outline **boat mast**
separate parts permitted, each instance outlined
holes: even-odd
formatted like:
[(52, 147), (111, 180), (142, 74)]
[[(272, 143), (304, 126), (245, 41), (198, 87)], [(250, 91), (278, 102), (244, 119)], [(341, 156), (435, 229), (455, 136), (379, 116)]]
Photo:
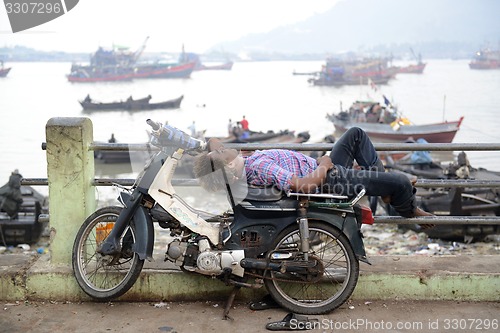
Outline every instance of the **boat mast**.
[(133, 62), (134, 66), (135, 64), (138, 60), (142, 54), (145, 48), (146, 48), (146, 44), (149, 38), (149, 36), (147, 36), (142, 45), (138, 48), (134, 54), (133, 58)]

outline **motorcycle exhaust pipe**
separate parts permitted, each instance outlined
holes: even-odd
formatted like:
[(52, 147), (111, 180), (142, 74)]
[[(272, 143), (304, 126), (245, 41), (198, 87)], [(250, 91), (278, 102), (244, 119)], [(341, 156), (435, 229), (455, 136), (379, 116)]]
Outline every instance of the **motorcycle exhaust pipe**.
[[(291, 265), (287, 265), (282, 262), (281, 263), (269, 262), (265, 259), (244, 258), (240, 262), (241, 267), (246, 269), (269, 270), (278, 272), (282, 273), (289, 272), (300, 272), (304, 273), (304, 270), (307, 269), (307, 262), (300, 266), (295, 263)], [(347, 274), (346, 268), (331, 268), (325, 270), (322, 274), (320, 281), (323, 282), (334, 282), (341, 283), (345, 281)]]
[(264, 259), (259, 259), (245, 258), (240, 261), (241, 268), (242, 267), (248, 269), (267, 270), (280, 271), (282, 265), (277, 263), (271, 263)]
[(302, 265), (295, 263), (288, 265), (284, 262), (277, 263), (275, 262), (270, 262), (266, 259), (243, 258), (240, 262), (240, 266), (246, 269), (269, 270), (283, 273), (288, 272), (303, 272), (311, 264), (305, 261)]

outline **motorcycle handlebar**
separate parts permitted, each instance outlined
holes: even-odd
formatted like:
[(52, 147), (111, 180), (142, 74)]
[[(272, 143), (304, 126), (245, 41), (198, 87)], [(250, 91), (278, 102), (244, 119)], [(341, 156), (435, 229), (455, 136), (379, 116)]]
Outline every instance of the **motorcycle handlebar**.
[(186, 133), (179, 129), (174, 127), (167, 124), (162, 126), (160, 123), (152, 121), (151, 119), (147, 119), (147, 124), (151, 126), (156, 133), (153, 133), (153, 137), (151, 141), (153, 145), (161, 147), (168, 146), (176, 146), (183, 149), (190, 150), (197, 150), (202, 151), (206, 149), (207, 144), (203, 141), (192, 137)]
[(153, 130), (157, 131), (161, 128), (161, 124), (158, 123), (153, 121), (154, 120), (148, 119), (147, 118), (146, 123), (150, 126), (151, 126)]

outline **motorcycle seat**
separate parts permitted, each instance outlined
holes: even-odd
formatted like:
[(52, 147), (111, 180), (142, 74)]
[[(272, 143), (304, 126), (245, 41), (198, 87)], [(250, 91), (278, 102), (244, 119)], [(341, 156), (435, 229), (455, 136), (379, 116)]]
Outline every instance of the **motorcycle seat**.
[(248, 185), (248, 192), (245, 199), (255, 201), (277, 201), (281, 199), (285, 196), (285, 193), (276, 187), (274, 186), (264, 186), (262, 187), (252, 186)]

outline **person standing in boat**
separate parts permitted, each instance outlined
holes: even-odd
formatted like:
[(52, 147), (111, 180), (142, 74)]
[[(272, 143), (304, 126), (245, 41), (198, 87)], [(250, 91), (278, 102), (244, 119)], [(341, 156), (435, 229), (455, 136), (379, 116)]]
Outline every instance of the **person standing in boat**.
[(250, 135), (249, 126), (248, 120), (247, 122), (245, 115), (243, 115), (243, 119), (240, 121), (242, 132), (241, 138), (243, 139), (247, 139)]
[(227, 126), (228, 136), (234, 135), (233, 134), (233, 124), (231, 119), (230, 118)]
[(245, 116), (246, 115), (243, 115), (243, 119), (240, 122), (241, 126), (243, 131), (249, 131), (249, 125), (248, 121)]
[(193, 121), (191, 125), (187, 128), (190, 130), (192, 138), (193, 137), (197, 137), (197, 135), (195, 121)]

